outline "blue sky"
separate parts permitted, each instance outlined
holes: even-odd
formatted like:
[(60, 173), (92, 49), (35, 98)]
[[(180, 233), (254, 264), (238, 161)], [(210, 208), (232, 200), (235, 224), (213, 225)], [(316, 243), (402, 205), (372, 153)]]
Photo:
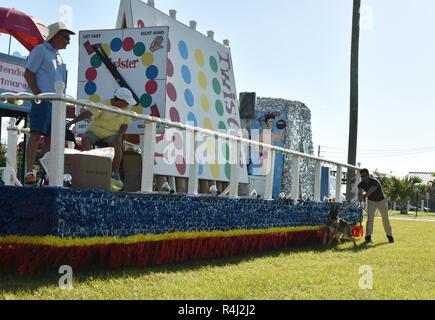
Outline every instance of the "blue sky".
[[(328, 158), (345, 162), (348, 139), (350, 51), (352, 0), (274, 0), (264, 1), (232, 0), (210, 1), (188, 0), (181, 1), (167, 0), (155, 0), (157, 8), (164, 12), (173, 9), (179, 10), (177, 19), (187, 24), (189, 20), (197, 20), (199, 31), (215, 30), (215, 40), (230, 39), (238, 91), (256, 91), (258, 96), (292, 99), (304, 102), (312, 111), (313, 136), (315, 147), (322, 145), (322, 155)], [(435, 171), (435, 96), (435, 41), (433, 40), (435, 0), (363, 0), (363, 17), (360, 44), (360, 95), (359, 162), (369, 168), (404, 176), (408, 171)], [(45, 0), (41, 2), (18, 0), (2, 0), (1, 6), (15, 8), (36, 16), (46, 24), (65, 19), (75, 31), (83, 30), (113, 28), (116, 23), (119, 0), (93, 1), (73, 0), (67, 1)], [(76, 96), (76, 85), (78, 52), (76, 40), (62, 55), (70, 70), (69, 94)], [(3, 34), (0, 38), (0, 52), (7, 51), (8, 37)], [(14, 42), (11, 49), (27, 55), (25, 50)]]

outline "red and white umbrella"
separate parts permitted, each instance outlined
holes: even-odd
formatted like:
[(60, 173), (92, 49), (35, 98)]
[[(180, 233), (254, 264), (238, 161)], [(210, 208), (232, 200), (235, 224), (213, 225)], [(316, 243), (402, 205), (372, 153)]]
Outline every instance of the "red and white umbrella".
[(43, 42), (44, 42), (48, 34), (48, 28), (40, 21), (36, 18), (14, 9), (0, 7), (0, 33), (4, 33), (9, 34), (17, 39), (27, 50), (31, 51), (34, 47)]

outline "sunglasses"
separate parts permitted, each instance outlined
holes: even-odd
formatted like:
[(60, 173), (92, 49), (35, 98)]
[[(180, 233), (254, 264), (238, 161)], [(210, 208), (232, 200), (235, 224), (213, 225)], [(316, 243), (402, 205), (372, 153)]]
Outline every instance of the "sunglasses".
[(59, 34), (59, 36), (63, 37), (65, 40), (70, 41), (71, 38), (70, 37), (68, 34)]

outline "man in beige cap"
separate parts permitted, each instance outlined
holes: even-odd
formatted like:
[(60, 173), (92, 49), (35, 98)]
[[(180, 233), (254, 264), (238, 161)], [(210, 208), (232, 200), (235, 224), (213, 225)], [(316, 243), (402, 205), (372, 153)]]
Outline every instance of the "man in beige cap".
[[(27, 59), (26, 64), (25, 78), (32, 93), (36, 95), (43, 93), (55, 93), (55, 83), (59, 81), (66, 83), (66, 76), (67, 72), (66, 67), (58, 51), (66, 48), (70, 42), (70, 36), (76, 34), (72, 31), (62, 22), (58, 22), (49, 26), (49, 34), (45, 43), (39, 45), (34, 48)], [(33, 171), (33, 167), (38, 142), (41, 136), (45, 136), (45, 151), (48, 151), (50, 146), (51, 124), (52, 105), (50, 101), (44, 101), (39, 104), (33, 103), (30, 116), (30, 126), (31, 134), (27, 148), (27, 173), (25, 179), (26, 185), (33, 185), (37, 183), (36, 175)]]

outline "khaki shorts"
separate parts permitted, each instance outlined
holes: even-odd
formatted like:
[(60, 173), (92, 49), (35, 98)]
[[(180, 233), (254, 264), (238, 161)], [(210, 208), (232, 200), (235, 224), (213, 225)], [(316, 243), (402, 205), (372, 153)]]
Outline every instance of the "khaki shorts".
[(103, 142), (104, 143), (111, 146), (115, 144), (119, 138), (119, 136), (117, 135), (110, 136), (105, 138), (100, 138), (91, 131), (88, 130), (85, 134), (85, 138), (86, 137), (90, 140), (92, 145)]

